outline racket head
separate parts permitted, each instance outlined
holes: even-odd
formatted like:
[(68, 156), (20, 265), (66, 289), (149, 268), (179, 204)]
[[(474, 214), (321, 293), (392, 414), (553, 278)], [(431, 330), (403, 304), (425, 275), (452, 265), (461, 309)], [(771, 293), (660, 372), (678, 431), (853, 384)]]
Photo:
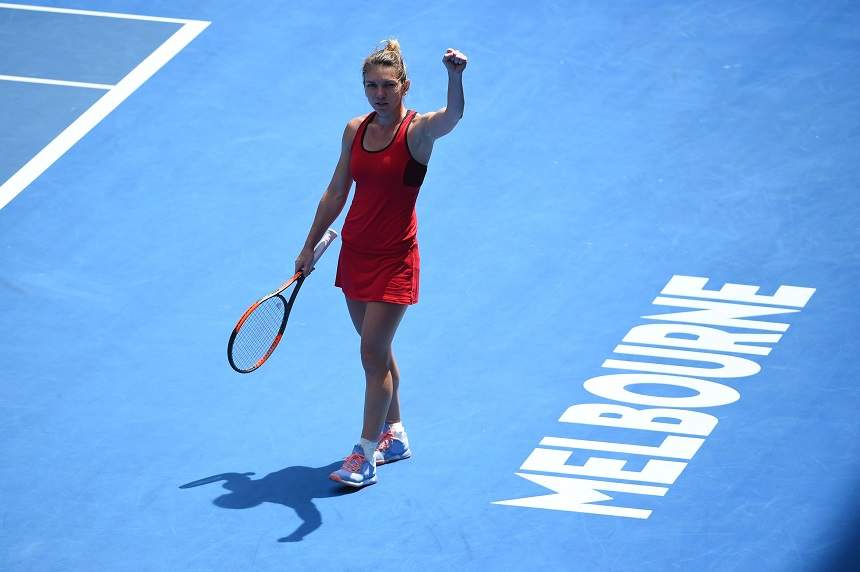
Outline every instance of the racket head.
[[(271, 355), (282, 339), (292, 306), (304, 278), (301, 274), (297, 274), (277, 291), (262, 298), (250, 306), (238, 321), (231, 334), (227, 349), (229, 365), (238, 373), (249, 373), (259, 368)], [(288, 300), (283, 294), (290, 286), (294, 286)]]

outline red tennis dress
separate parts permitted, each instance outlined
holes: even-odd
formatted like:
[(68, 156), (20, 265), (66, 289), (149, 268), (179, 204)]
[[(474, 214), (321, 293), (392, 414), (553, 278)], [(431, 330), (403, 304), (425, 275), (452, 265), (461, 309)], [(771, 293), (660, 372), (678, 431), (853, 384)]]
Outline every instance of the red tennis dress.
[(350, 154), (350, 171), (356, 183), (355, 193), (341, 233), (342, 242), (335, 282), (348, 298), (360, 301), (381, 301), (399, 304), (414, 304), (418, 302), (420, 260), (417, 239), (417, 220), (415, 205), (427, 168), (413, 157), (407, 143), (407, 128), (417, 112), (410, 110), (398, 126), (393, 139), (385, 148), (377, 151), (366, 151), (364, 144), (364, 133), (377, 112), (372, 112), (361, 124), (353, 141)]

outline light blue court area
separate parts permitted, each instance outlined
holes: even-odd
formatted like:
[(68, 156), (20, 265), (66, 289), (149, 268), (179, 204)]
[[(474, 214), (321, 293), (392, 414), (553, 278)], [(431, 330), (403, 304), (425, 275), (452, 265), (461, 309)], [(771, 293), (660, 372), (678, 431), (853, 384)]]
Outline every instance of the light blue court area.
[(105, 90), (68, 86), (39, 84), (16, 81), (0, 81), (0, 140), (4, 151), (0, 158), (0, 176), (4, 181), (16, 172), (69, 125), (76, 118), (104, 95)]
[[(0, 50), (4, 55), (2, 74), (36, 77), (105, 84), (115, 84), (181, 27), (179, 23), (131, 19), (103, 15), (38, 11), (0, 6)], [(10, 31), (27, 31), (24, 35)]]
[(5, 57), (0, 63), (0, 125), (4, 146), (0, 167), (0, 209), (57, 160), (199, 33), (208, 23), (134, 14), (18, 4), (0, 3), (0, 51)]
[[(0, 569), (13, 571), (554, 570), (615, 571), (837, 571), (857, 569), (860, 455), (853, 359), (857, 353), (860, 216), (860, 8), (854, 3), (533, 2), (519, 8), (494, 3), (326, 4), (95, 0), (72, 8), (168, 19), (152, 21), (0, 9), (1, 76), (47, 75), (62, 80), (116, 85), (195, 22), (202, 25), (0, 210)], [(354, 493), (327, 480), (358, 439), (364, 389), (358, 342), (334, 279), (339, 243), (333, 245), (304, 284), (280, 347), (260, 371), (239, 376), (226, 363), (227, 336), (248, 304), (287, 279), (335, 163), (346, 120), (370, 111), (360, 85), (361, 60), (388, 35), (400, 38), (412, 83), (407, 105), (424, 113), (445, 105), (446, 76), (440, 60), (448, 46), (467, 53), (465, 117), (452, 134), (437, 142), (417, 206), (422, 265), (420, 303), (408, 310), (393, 345), (402, 372), (401, 397), (413, 458), (379, 468), (379, 483)], [(96, 103), (114, 90), (0, 81), (0, 184)]]

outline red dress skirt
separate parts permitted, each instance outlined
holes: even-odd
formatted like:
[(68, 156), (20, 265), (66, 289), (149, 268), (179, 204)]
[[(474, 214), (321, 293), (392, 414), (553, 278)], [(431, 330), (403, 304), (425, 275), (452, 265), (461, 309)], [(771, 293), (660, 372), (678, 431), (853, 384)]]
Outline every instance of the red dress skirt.
[(351, 299), (365, 302), (374, 301), (381, 301), (398, 304), (415, 304), (418, 300), (420, 264), (419, 252), (417, 244), (408, 253), (391, 255), (368, 254), (352, 250), (344, 243), (341, 248), (336, 277), (335, 285), (342, 289), (345, 295)]
[(368, 115), (359, 128), (351, 148), (350, 169), (356, 184), (355, 194), (342, 230), (342, 242), (335, 283), (348, 298), (364, 302), (380, 301), (398, 304), (414, 304), (418, 301), (420, 261), (417, 239), (417, 220), (415, 204), (427, 167), (413, 158), (406, 137), (409, 124), (415, 115), (415, 111), (409, 111), (400, 124), (392, 141), (384, 148), (377, 151), (367, 151), (364, 147), (364, 136), (367, 126), (374, 118), (375, 112)]

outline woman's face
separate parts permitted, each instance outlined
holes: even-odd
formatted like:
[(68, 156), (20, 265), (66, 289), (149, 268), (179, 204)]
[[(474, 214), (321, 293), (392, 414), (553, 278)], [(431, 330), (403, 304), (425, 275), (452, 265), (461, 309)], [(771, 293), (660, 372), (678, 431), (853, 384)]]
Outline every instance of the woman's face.
[(394, 67), (377, 65), (371, 67), (366, 73), (364, 79), (364, 86), (366, 97), (373, 108), (378, 112), (388, 112), (392, 110), (397, 110), (409, 87), (409, 79), (402, 83), (397, 79)]

